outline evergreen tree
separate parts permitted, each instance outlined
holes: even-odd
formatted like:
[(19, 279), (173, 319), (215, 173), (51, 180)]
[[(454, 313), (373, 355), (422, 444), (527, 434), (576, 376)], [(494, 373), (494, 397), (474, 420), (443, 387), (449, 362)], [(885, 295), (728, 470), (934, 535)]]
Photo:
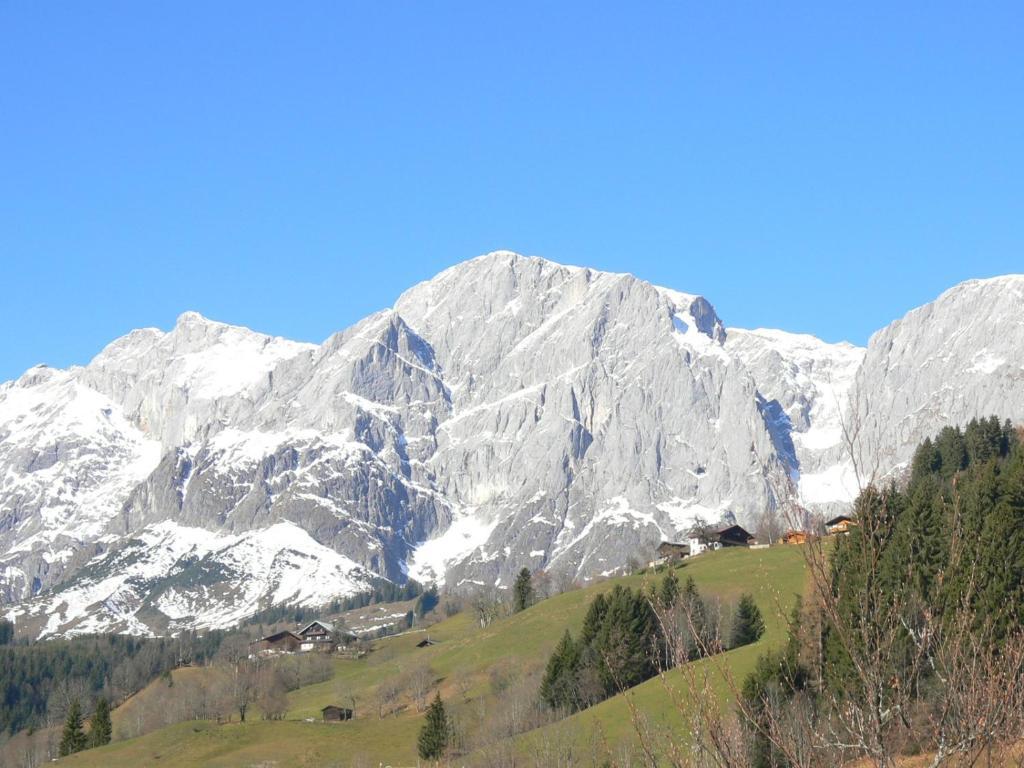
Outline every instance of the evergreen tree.
[(759, 639), (764, 631), (764, 622), (760, 611), (751, 595), (745, 593), (740, 600), (734, 617), (731, 635), (731, 647), (735, 648), (752, 643)]
[(688, 637), (686, 641), (687, 655), (691, 660), (703, 655), (710, 641), (709, 632), (709, 624), (706, 607), (699, 593), (692, 577), (688, 577), (684, 585), (681, 596), (681, 604), (684, 612), (685, 620), (684, 628)]
[(447, 715), (439, 693), (436, 693), (433, 702), (429, 705), (426, 715), (426, 719), (421, 729), (418, 740), (418, 754), (422, 760), (438, 760), (443, 757), (449, 745), (451, 733)]
[(421, 594), (417, 600), (415, 606), (415, 613), (418, 618), (423, 618), (439, 604), (439, 598), (436, 586), (432, 586)]
[(607, 609), (607, 601), (604, 594), (598, 594), (592, 601), (585, 616), (580, 638), (581, 645), (585, 646), (591, 643), (598, 633), (603, 622)]
[(576, 677), (580, 660), (579, 649), (567, 629), (549, 660), (541, 683), (540, 694), (543, 701), (554, 709), (564, 709), (574, 710), (578, 708), (578, 698), (576, 694)]
[(76, 753), (86, 748), (87, 744), (87, 739), (82, 727), (82, 715), (79, 701), (75, 698), (71, 703), (66, 718), (59, 746), (59, 755), (63, 757)]
[(657, 672), (654, 661), (659, 655), (657, 622), (647, 598), (641, 593), (616, 585), (609, 594), (607, 610), (601, 629), (592, 643), (600, 660), (599, 675), (606, 695), (614, 695), (653, 676)]
[(524, 610), (532, 605), (534, 600), (534, 591), (532, 583), (532, 577), (529, 569), (524, 567), (519, 573), (514, 584), (513, 590), (514, 600), (514, 610), (517, 612)]
[(658, 599), (659, 607), (663, 610), (669, 610), (675, 607), (679, 594), (679, 581), (674, 569), (670, 568), (663, 580), (658, 595)]
[(96, 702), (94, 713), (90, 722), (90, 728), (88, 738), (90, 747), (96, 747), (104, 745), (111, 741), (112, 733), (112, 727), (109, 703), (105, 697), (99, 697)]
[(940, 459), (939, 470), (943, 477), (949, 478), (967, 466), (968, 457), (966, 445), (963, 434), (956, 427), (947, 427), (941, 430), (934, 443)]

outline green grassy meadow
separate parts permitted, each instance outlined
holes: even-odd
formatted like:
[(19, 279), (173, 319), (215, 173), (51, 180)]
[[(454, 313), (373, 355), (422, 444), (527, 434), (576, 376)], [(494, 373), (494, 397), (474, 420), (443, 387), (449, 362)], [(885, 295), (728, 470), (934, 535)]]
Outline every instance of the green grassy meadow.
[[(377, 687), (420, 666), (430, 665), (435, 687), (446, 701), (483, 706), (499, 705), (488, 681), (492, 668), (502, 664), (519, 670), (542, 667), (566, 628), (577, 633), (592, 597), (618, 583), (635, 587), (662, 576), (641, 574), (609, 580), (544, 600), (529, 609), (480, 629), (470, 612), (461, 613), (428, 628), (433, 647), (415, 648), (426, 633), (414, 632), (378, 641), (370, 654), (359, 660), (334, 659), (334, 678), (290, 692), (288, 713), (285, 721), (262, 721), (255, 710), (246, 723), (185, 722), (64, 759), (60, 764), (112, 768), (157, 765), (222, 768), (261, 768), (298, 766), (416, 765), (416, 737), (424, 716), (407, 700), (397, 714), (379, 719), (375, 703)], [(744, 591), (753, 594), (764, 616), (767, 631), (759, 642), (695, 664), (709, 665), (709, 680), (720, 701), (727, 706), (730, 693), (724, 670), (740, 683), (761, 652), (785, 639), (786, 615), (805, 584), (804, 561), (799, 548), (782, 546), (759, 550), (729, 549), (705, 554), (679, 567), (679, 578), (693, 577), (703, 595), (734, 603)], [(513, 747), (527, 750), (531, 741), (552, 733), (585, 740), (597, 734), (609, 751), (636, 738), (626, 696), (654, 730), (680, 732), (685, 729), (677, 703), (686, 697), (684, 673), (674, 669), (663, 678), (656, 678), (559, 723), (517, 736)], [(349, 704), (354, 699), (357, 719), (344, 723), (319, 723), (320, 708), (328, 704)], [(158, 680), (138, 697), (161, 695)], [(666, 686), (672, 686), (681, 694), (673, 698)], [(126, 715), (115, 711), (115, 734), (118, 718)]]

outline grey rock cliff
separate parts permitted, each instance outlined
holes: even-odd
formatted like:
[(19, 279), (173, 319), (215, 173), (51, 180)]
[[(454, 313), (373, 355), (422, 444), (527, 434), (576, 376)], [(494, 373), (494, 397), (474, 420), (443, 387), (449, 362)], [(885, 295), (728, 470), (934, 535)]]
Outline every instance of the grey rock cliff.
[(10, 614), (43, 634), (86, 631), (175, 632), (285, 601), (313, 604), (366, 588), (373, 578), (439, 580), (453, 586), (508, 586), (521, 566), (588, 578), (620, 570), (632, 556), (647, 557), (660, 539), (680, 537), (695, 517), (735, 519), (751, 528), (784, 501), (825, 513), (848, 505), (857, 490), (857, 467), (896, 472), (919, 440), (945, 424), (991, 413), (1024, 418), (1024, 288), (1020, 277), (965, 283), (875, 335), (866, 350), (779, 331), (726, 329), (707, 299), (654, 286), (635, 278), (498, 252), (458, 265), (405, 292), (393, 306), (316, 345), (283, 340), (185, 313), (171, 331), (140, 329), (110, 344), (88, 366), (62, 371), (37, 368), (0, 388), (0, 589)]

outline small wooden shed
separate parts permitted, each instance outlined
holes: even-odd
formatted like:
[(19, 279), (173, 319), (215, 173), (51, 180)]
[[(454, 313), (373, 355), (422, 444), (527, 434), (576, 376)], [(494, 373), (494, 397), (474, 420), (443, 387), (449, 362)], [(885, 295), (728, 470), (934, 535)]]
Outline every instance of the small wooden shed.
[(354, 713), (352, 709), (333, 705), (329, 705), (321, 709), (324, 722), (339, 722), (353, 719)]
[(784, 544), (797, 545), (804, 544), (808, 541), (808, 536), (807, 532), (800, 530), (789, 530), (783, 535), (782, 540)]

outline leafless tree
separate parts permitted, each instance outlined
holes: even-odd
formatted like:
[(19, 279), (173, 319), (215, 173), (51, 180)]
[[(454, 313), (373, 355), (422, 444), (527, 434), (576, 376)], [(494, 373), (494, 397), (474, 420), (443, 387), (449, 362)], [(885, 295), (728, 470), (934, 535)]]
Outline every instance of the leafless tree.
[(403, 678), (402, 687), (408, 690), (418, 712), (425, 712), (428, 697), (436, 682), (436, 676), (429, 664), (420, 664), (413, 667)]
[(555, 588), (554, 581), (549, 571), (541, 570), (533, 574), (532, 579), (532, 586), (537, 599), (542, 600), (547, 599), (553, 596)]
[(284, 718), (288, 708), (287, 687), (283, 676), (277, 669), (266, 669), (260, 677), (257, 702), (264, 720), (280, 720)]
[(554, 575), (554, 589), (556, 594), (563, 594), (570, 591), (576, 590), (580, 588), (580, 584), (576, 579), (573, 574), (565, 571), (556, 571)]
[(259, 692), (260, 672), (258, 660), (241, 659), (232, 665), (228, 676), (225, 682), (225, 690), (233, 710), (238, 713), (240, 721), (244, 723), (250, 705), (255, 701)]
[(494, 593), (481, 591), (473, 597), (472, 602), (474, 614), (480, 627), (485, 628), (501, 615), (502, 606), (500, 601)]
[(395, 712), (398, 701), (403, 691), (398, 680), (394, 678), (390, 678), (385, 680), (379, 684), (375, 692), (375, 698), (378, 714), (378, 718), (381, 719)]
[(66, 677), (58, 680), (54, 687), (47, 704), (47, 725), (54, 727), (61, 725), (63, 722), (72, 702), (77, 700), (82, 707), (87, 707), (91, 700), (85, 679), (73, 677)]

